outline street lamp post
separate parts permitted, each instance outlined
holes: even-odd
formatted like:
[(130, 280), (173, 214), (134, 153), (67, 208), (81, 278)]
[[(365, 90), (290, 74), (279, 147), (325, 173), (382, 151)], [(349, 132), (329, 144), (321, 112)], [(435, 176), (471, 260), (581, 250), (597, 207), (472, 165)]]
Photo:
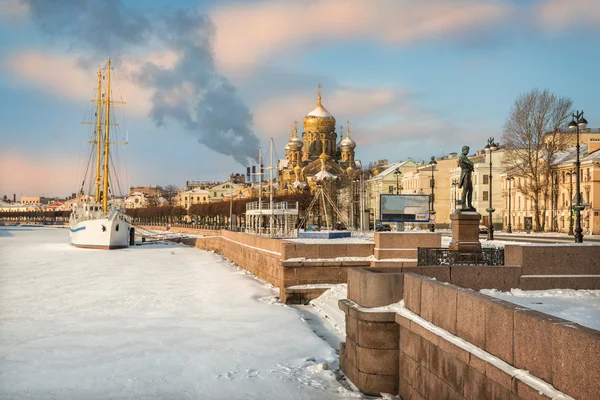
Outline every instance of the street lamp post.
[(575, 239), (576, 243), (583, 243), (583, 237), (581, 225), (581, 211), (582, 209), (580, 191), (580, 149), (579, 138), (580, 128), (584, 128), (587, 126), (587, 122), (583, 116), (584, 112), (575, 111), (572, 115), (572, 120), (568, 126), (571, 129), (576, 129), (577, 136), (576, 137), (576, 162), (575, 166), (576, 172), (576, 199), (577, 199), (575, 208), (576, 216)]
[(452, 180), (453, 192), (453, 205), (452, 210), (455, 211), (456, 211), (457, 193), (457, 187), (459, 183), (459, 180), (456, 178)]
[(572, 168), (571, 170), (567, 171), (566, 175), (569, 176), (570, 183), (569, 194), (570, 203), (569, 208), (569, 226), (568, 235), (572, 236), (574, 235), (573, 226), (573, 176), (577, 174), (575, 172)]
[(505, 178), (508, 183), (508, 222), (507, 233), (512, 233), (512, 227), (511, 220), (512, 216), (511, 211), (511, 193), (512, 189), (511, 184), (512, 186), (512, 181), (514, 181), (514, 177), (509, 176), (509, 177)]
[(396, 194), (399, 194), (399, 177), (401, 174), (401, 172), (398, 167), (394, 172), (393, 174), (395, 175), (396, 179)]
[(489, 169), (490, 167), (489, 176), (489, 206), (487, 210), (489, 214), (488, 231), (487, 240), (494, 240), (494, 229), (492, 221), (492, 217), (495, 210), (493, 207), (492, 196), (492, 152), (498, 149), (498, 144), (493, 142), (495, 138), (491, 137), (488, 139), (488, 143), (485, 147), (486, 150), (489, 150), (490, 159), (489, 160)]
[(430, 230), (431, 232), (435, 232), (435, 223), (433, 219), (431, 218), (435, 218), (435, 214), (436, 214), (434, 206), (434, 202), (435, 200), (434, 195), (435, 182), (434, 177), (434, 173), (437, 163), (434, 156), (432, 156), (430, 161), (429, 164), (431, 167), (431, 174), (432, 172), (430, 185), (431, 187), (431, 196), (430, 219)]

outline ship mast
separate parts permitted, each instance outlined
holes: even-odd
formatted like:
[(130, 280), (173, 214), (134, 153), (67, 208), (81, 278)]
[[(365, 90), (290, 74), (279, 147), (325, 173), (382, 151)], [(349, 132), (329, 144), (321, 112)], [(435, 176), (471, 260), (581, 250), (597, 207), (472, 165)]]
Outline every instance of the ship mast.
[(97, 148), (97, 164), (96, 168), (95, 191), (95, 201), (97, 204), (100, 200), (100, 193), (101, 171), (102, 145), (101, 121), (102, 107), (101, 92), (102, 72), (100, 67), (98, 73), (97, 101), (97, 111), (96, 132), (97, 136), (96, 140)]
[(110, 87), (111, 71), (111, 62), (109, 57), (107, 64), (107, 87), (105, 95), (105, 135), (104, 154), (105, 158), (104, 162), (103, 185), (103, 211), (106, 216), (108, 209), (109, 167), (109, 145), (110, 107), (110, 97), (111, 91)]

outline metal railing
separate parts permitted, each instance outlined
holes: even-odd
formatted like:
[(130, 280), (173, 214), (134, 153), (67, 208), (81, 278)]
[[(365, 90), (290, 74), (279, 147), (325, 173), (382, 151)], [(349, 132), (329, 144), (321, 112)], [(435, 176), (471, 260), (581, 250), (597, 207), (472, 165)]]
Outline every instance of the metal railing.
[(457, 266), (462, 265), (477, 266), (475, 265), (484, 266), (504, 265), (504, 248), (482, 248), (481, 251), (452, 251), (447, 248), (418, 248), (418, 266)]
[[(273, 202), (273, 209), (296, 209), (296, 203), (290, 203), (286, 201), (280, 202)], [(250, 202), (246, 204), (246, 210), (259, 210), (259, 206), (259, 202)], [(270, 204), (268, 200), (262, 202), (262, 206), (260, 209), (265, 210), (270, 210)]]

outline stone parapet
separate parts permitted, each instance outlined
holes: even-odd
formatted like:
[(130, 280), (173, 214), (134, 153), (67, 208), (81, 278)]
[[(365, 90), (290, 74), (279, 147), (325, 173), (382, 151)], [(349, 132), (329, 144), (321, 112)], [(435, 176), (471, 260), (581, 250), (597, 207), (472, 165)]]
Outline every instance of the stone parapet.
[(537, 290), (560, 289), (592, 290), (596, 290), (600, 289), (600, 274), (596, 275), (521, 275), (519, 287), (523, 290)]
[(386, 259), (417, 259), (418, 253), (418, 248), (394, 249), (386, 249), (374, 248), (374, 255), (375, 259), (379, 260)]
[(376, 232), (374, 237), (376, 249), (415, 249), (419, 247), (433, 248), (437, 248), (441, 247), (441, 233), (423, 232)]
[(360, 306), (365, 307), (379, 307), (397, 302), (402, 299), (403, 291), (403, 275), (400, 268), (386, 267), (388, 268), (349, 268), (347, 277), (348, 285), (348, 298)]
[(533, 244), (505, 245), (504, 250), (506, 265), (517, 265), (521, 266), (523, 275), (600, 275), (600, 244), (591, 243), (589, 244)]
[(345, 257), (369, 257), (373, 255), (374, 244), (370, 243), (334, 244), (320, 244), (298, 243), (280, 240), (281, 246), (281, 256), (282, 260), (303, 258), (308, 259), (320, 258), (318, 259)]
[(364, 393), (372, 395), (379, 395), (383, 393), (397, 394), (399, 379), (399, 333), (395, 320), (394, 312), (366, 312), (361, 310), (357, 304), (348, 300), (342, 300), (339, 304), (340, 309), (346, 314), (346, 321), (347, 333), (346, 342), (340, 346), (340, 366), (348, 378)]
[[(574, 398), (581, 399), (600, 399), (600, 366), (595, 360), (600, 359), (600, 332), (583, 327), (577, 324), (483, 295), (474, 291), (446, 284), (414, 274), (404, 274), (404, 298), (406, 308), (419, 317), (484, 351), (515, 368), (528, 371), (535, 377)], [(528, 384), (498, 369), (495, 364), (487, 362), (485, 358), (473, 359), (474, 355), (470, 354), (470, 362), (462, 360), (465, 373), (474, 374), (475, 379), (483, 380), (482, 387), (490, 385), (485, 380), (495, 381), (490, 390), (507, 391), (517, 398), (527, 399), (530, 393), (536, 393)], [(420, 334), (431, 346), (443, 339), (432, 338), (430, 331)], [(463, 386), (463, 396), (467, 399), (469, 390), (484, 390), (479, 388)], [(400, 335), (402, 352), (402, 326), (411, 325), (401, 320)], [(471, 372), (467, 364), (477, 370)], [(406, 353), (416, 361), (415, 355)], [(423, 396), (430, 399), (438, 397)], [(499, 390), (495, 385), (501, 385)]]

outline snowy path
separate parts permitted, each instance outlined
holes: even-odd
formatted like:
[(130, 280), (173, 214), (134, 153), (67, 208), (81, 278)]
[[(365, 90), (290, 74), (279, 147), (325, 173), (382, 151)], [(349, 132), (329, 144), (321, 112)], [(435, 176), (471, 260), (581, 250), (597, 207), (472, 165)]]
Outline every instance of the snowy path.
[(337, 356), (332, 348), (315, 335), (296, 310), (275, 301), (273, 289), (232, 266), (220, 256), (180, 245), (139, 246), (119, 251), (102, 251), (72, 248), (68, 243), (68, 229), (0, 228), (0, 399), (331, 399), (362, 398), (361, 394), (348, 390), (337, 381), (333, 371), (324, 369), (325, 364), (337, 370)]

